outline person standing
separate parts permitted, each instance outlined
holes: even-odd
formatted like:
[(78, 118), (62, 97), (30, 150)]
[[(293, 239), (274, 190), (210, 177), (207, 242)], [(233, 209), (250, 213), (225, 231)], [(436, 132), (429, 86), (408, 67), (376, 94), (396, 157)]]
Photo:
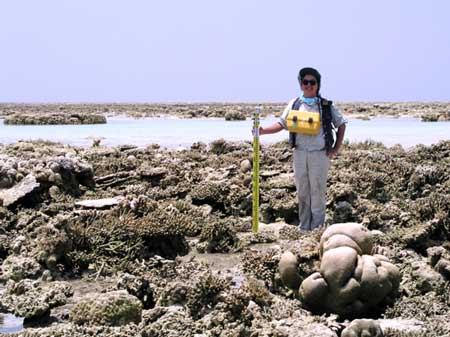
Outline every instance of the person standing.
[[(299, 70), (298, 78), (302, 94), (301, 96), (293, 99), (288, 103), (278, 122), (266, 127), (260, 127), (260, 135), (273, 134), (285, 129), (290, 132), (289, 142), (294, 149), (293, 154), (293, 166), (299, 206), (299, 220), (300, 230), (311, 230), (321, 227), (325, 223), (327, 178), (331, 158), (337, 155), (343, 142), (347, 121), (331, 102), (321, 97), (319, 93), (321, 82), (321, 75), (316, 69), (309, 67)], [(335, 141), (333, 128), (337, 130)]]

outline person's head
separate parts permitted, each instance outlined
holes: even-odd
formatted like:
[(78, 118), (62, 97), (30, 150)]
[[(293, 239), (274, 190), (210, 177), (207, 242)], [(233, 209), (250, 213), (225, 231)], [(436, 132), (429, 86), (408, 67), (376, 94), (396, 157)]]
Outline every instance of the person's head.
[(310, 67), (305, 67), (300, 70), (298, 76), (299, 83), (305, 97), (314, 97), (318, 95), (320, 88), (321, 80), (321, 76), (319, 72), (315, 69)]

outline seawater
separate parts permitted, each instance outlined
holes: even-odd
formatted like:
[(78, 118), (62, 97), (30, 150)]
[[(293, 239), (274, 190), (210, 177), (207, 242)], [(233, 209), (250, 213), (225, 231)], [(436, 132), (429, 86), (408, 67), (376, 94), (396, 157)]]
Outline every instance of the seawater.
[[(72, 145), (86, 147), (91, 146), (94, 138), (102, 138), (101, 145), (114, 146), (128, 144), (143, 147), (154, 144), (169, 148), (189, 147), (196, 142), (208, 143), (221, 138), (230, 141), (252, 141), (252, 120), (248, 119), (244, 121), (226, 121), (222, 118), (208, 119), (147, 118), (133, 118), (116, 116), (107, 118), (107, 124), (85, 125), (5, 125), (2, 119), (0, 125), (0, 143), (12, 143), (22, 140), (35, 140), (40, 139)], [(370, 120), (349, 119), (346, 132), (345, 139), (351, 142), (371, 140), (381, 142), (388, 146), (399, 144), (406, 148), (420, 144), (429, 145), (436, 143), (442, 140), (450, 140), (450, 122), (422, 122), (419, 118), (405, 117), (399, 118), (374, 118)], [(288, 139), (288, 133), (283, 131), (276, 134), (261, 136), (261, 143), (268, 144)], [(261, 120), (261, 126), (268, 126), (277, 121), (276, 117), (268, 117)]]
[(0, 334), (7, 333), (12, 333), (21, 331), (23, 328), (23, 318), (20, 318), (15, 316), (11, 314), (4, 314), (0, 313)]

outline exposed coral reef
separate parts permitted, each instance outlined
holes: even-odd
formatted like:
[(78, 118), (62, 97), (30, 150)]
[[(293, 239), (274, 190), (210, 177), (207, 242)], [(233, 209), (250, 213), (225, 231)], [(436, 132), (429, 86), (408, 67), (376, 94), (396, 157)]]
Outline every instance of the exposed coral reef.
[(101, 114), (83, 113), (71, 113), (67, 114), (60, 112), (58, 113), (36, 113), (32, 114), (28, 113), (13, 113), (12, 115), (8, 115), (4, 120), (4, 124), (15, 125), (59, 125), (68, 124), (72, 125), (81, 124), (105, 124), (107, 121), (105, 116)]
[(121, 291), (119, 290), (92, 297), (91, 296), (81, 299), (72, 309), (70, 313), (70, 321), (78, 325), (98, 325), (117, 326), (126, 325), (132, 322), (139, 323), (142, 315), (142, 304), (135, 296), (131, 295), (126, 291)]
[[(22, 115), (26, 114), (31, 116), (35, 119), (37, 114), (47, 114), (64, 115), (66, 120), (72, 116), (79, 118), (84, 115), (126, 115), (136, 117), (155, 117), (174, 115), (185, 118), (220, 117), (230, 120), (239, 120), (251, 117), (256, 105), (260, 106), (263, 115), (272, 114), (278, 114), (284, 109), (286, 102), (225, 103), (145, 103), (140, 104), (112, 103), (90, 104), (74, 103), (35, 104), (27, 103), (0, 103), (0, 116), (8, 116), (14, 114)], [(450, 104), (446, 102), (401, 102), (397, 103), (391, 102), (335, 102), (346, 115), (353, 115), (365, 119), (377, 116), (398, 116), (407, 115), (421, 118), (425, 121), (444, 121), (449, 120)]]
[[(210, 144), (196, 143), (189, 149), (178, 151), (151, 146), (144, 148), (129, 146), (110, 148), (101, 146), (85, 149), (44, 142), (22, 142), (0, 146), (0, 311), (28, 317), (23, 330), (10, 336), (243, 336), (298, 336), (339, 336), (344, 329), (359, 325), (343, 321), (344, 315), (375, 319), (386, 336), (444, 336), (450, 333), (449, 287), (450, 235), (450, 142), (442, 142), (429, 147), (418, 146), (409, 150), (370, 142), (345, 145), (331, 167), (327, 202), (327, 231), (299, 232), (295, 224), (297, 213), (290, 149), (285, 142), (261, 147), (261, 233), (251, 234), (251, 181), (252, 147), (248, 142), (234, 143), (218, 140)], [(70, 320), (83, 298), (107, 298), (118, 290), (127, 293), (136, 305), (130, 320), (125, 311), (117, 310), (114, 320), (99, 318), (96, 325), (79, 325)], [(312, 308), (310, 301), (298, 294), (299, 285), (317, 272), (324, 279), (333, 279), (336, 285), (324, 308)], [(360, 284), (349, 300), (331, 301), (350, 280)], [(336, 222), (361, 224), (346, 226), (359, 230), (343, 235), (332, 226)], [(349, 310), (347, 304), (358, 302), (368, 304), (368, 308)], [(340, 313), (321, 317), (312, 309)], [(191, 112), (183, 106), (170, 106), (187, 115)], [(291, 281), (286, 280), (289, 268), (297, 273)], [(398, 267), (401, 280), (389, 276), (394, 270)], [(220, 117), (226, 109), (218, 105), (215, 114)], [(367, 271), (378, 281), (373, 282), (364, 276)], [(278, 269), (280, 261), (287, 261), (285, 267)], [(371, 274), (374, 269), (387, 273)], [(117, 319), (121, 326), (111, 326)], [(288, 282), (293, 291), (282, 284)]]

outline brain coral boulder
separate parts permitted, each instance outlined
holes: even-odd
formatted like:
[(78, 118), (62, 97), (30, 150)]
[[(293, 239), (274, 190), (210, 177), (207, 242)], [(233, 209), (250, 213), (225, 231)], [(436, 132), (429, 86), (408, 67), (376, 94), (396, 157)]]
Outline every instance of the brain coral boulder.
[(379, 254), (372, 255), (372, 242), (371, 233), (362, 225), (355, 223), (343, 223), (330, 226), (322, 235), (320, 243), (321, 263), (319, 272), (314, 273), (303, 281), (300, 287), (300, 295), (307, 306), (314, 311), (325, 312), (357, 317), (373, 310), (387, 297), (398, 288), (401, 277), (398, 268), (389, 262), (387, 258)]

